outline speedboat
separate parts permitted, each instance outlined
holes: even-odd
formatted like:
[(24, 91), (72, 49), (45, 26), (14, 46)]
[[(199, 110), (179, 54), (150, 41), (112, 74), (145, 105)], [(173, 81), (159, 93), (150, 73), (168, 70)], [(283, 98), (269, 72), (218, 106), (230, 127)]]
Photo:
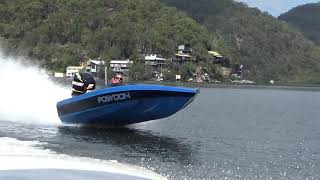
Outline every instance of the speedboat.
[(99, 124), (120, 126), (160, 119), (168, 117), (181, 110), (191, 103), (199, 92), (199, 89), (157, 85), (149, 85), (141, 84), (139, 85), (124, 85), (104, 88), (96, 90), (58, 102), (57, 105), (58, 115), (62, 122), (74, 124)]

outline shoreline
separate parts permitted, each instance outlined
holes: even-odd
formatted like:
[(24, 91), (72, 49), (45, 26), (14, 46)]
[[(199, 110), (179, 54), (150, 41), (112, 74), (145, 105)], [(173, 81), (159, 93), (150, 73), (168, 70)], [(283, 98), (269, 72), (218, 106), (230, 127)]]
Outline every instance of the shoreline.
[(316, 91), (320, 91), (320, 85), (315, 84), (313, 85), (306, 85), (286, 84), (273, 85), (253, 84), (241, 84), (221, 83), (204, 83), (184, 82), (164, 82), (144, 81), (136, 81), (132, 82), (128, 82), (128, 84), (136, 84), (140, 83), (149, 84), (156, 84), (174, 86), (190, 87), (199, 88), (220, 88), (241, 89), (277, 89), (298, 90), (305, 90)]
[[(128, 81), (127, 84), (155, 84), (173, 86), (187, 87), (194, 88), (219, 88), (240, 89), (273, 89), (294, 90), (315, 91), (320, 91), (320, 84), (284, 84), (274, 85), (252, 84), (242, 84), (220, 83), (206, 83), (184, 82), (167, 82), (145, 81)], [(51, 78), (54, 82), (59, 84), (62, 85), (68, 86), (69, 84), (71, 88), (71, 85), (72, 79), (66, 78)], [(97, 79), (96, 82), (98, 86), (104, 86), (105, 81), (101, 79)]]

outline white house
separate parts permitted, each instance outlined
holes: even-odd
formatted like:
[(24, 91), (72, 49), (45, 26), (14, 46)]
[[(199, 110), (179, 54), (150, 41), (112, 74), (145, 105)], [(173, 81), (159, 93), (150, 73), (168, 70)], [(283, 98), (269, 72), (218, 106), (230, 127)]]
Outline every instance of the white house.
[(128, 72), (130, 67), (132, 67), (133, 61), (131, 61), (128, 59), (126, 60), (111, 60), (110, 63), (110, 67), (112, 70), (113, 71), (119, 73), (123, 73)]
[(145, 57), (145, 61), (146, 65), (156, 66), (160, 66), (166, 63), (167, 59), (161, 57), (160, 55), (156, 54), (152, 54), (150, 55), (146, 55)]
[(81, 66), (68, 66), (66, 70), (66, 77), (73, 77), (75, 73), (77, 73), (82, 69), (84, 68)]
[(54, 72), (54, 77), (59, 78), (63, 78), (64, 77), (64, 73), (58, 72)]
[(104, 70), (105, 62), (101, 60), (89, 60), (91, 66), (90, 70), (92, 73), (96, 73), (100, 70)]
[(105, 63), (104, 61), (98, 60), (90, 60), (86, 62), (88, 63), (82, 64), (84, 66), (68, 66), (66, 70), (66, 77), (73, 77), (75, 73), (77, 73), (81, 70), (85, 68), (86, 73), (87, 72), (90, 72), (94, 74), (96, 77), (97, 72), (102, 71), (104, 71)]

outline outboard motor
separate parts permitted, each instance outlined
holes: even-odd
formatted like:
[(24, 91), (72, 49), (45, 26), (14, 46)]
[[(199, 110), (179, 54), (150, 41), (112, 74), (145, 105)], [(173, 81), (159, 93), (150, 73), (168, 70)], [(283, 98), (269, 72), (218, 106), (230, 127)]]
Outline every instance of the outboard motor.
[(93, 90), (95, 89), (96, 83), (92, 74), (90, 73), (84, 72), (80, 72), (75, 74), (72, 83), (72, 96), (75, 96), (80, 95)]

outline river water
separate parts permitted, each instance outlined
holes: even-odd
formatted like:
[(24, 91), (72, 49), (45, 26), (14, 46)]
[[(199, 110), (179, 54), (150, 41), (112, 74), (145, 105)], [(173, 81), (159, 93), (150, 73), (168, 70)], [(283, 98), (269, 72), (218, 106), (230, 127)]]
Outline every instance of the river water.
[[(277, 89), (267, 88), (204, 88), (193, 102), (187, 108), (168, 118), (129, 126), (121, 128), (108, 128), (73, 126), (62, 124), (56, 116), (51, 113), (55, 111), (54, 106), (48, 105), (53, 100), (47, 101), (44, 97), (33, 94), (34, 98), (10, 99), (16, 102), (8, 108), (2, 107), (0, 115), (0, 151), (8, 151), (8, 139), (20, 142), (36, 142), (36, 148), (73, 157), (85, 157), (110, 161), (116, 161), (120, 163), (144, 167), (170, 179), (320, 179), (320, 90)], [(47, 96), (55, 96), (55, 91)], [(9, 104), (9, 100), (1, 102)], [(41, 110), (44, 106), (48, 111)], [(14, 97), (12, 93), (7, 95)], [(23, 110), (24, 106), (29, 106)]]

